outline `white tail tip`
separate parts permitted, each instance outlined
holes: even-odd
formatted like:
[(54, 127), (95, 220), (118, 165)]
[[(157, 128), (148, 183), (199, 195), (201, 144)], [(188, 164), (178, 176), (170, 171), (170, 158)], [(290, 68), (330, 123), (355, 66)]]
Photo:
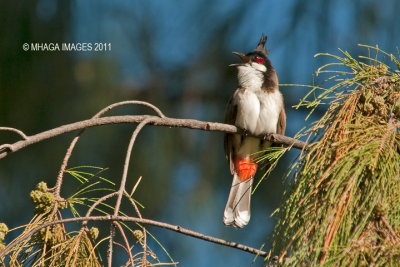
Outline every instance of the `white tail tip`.
[(226, 206), (224, 212), (223, 221), (225, 225), (232, 225), (236, 228), (242, 228), (248, 224), (250, 220), (250, 207), (251, 189), (253, 180), (252, 178), (243, 182), (239, 180), (236, 173), (234, 173), (233, 181)]

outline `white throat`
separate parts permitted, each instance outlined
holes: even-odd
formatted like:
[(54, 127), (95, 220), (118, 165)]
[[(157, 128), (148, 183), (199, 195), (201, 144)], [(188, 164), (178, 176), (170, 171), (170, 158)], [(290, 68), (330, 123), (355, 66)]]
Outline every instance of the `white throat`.
[(261, 87), (263, 83), (264, 73), (265, 73), (267, 69), (264, 65), (251, 62), (253, 63), (247, 63), (243, 65), (238, 66), (238, 80), (240, 87), (245, 88), (249, 90), (259, 90)]

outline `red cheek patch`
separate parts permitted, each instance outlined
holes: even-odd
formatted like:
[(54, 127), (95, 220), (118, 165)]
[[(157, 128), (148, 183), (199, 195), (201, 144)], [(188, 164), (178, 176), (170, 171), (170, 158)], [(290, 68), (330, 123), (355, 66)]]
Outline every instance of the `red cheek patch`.
[(235, 169), (237, 174), (240, 181), (243, 182), (254, 176), (256, 172), (258, 165), (257, 163), (253, 162), (252, 162), (250, 158), (236, 158), (235, 163)]
[(260, 64), (264, 64), (265, 62), (265, 60), (263, 58), (259, 57), (257, 57), (255, 61)]

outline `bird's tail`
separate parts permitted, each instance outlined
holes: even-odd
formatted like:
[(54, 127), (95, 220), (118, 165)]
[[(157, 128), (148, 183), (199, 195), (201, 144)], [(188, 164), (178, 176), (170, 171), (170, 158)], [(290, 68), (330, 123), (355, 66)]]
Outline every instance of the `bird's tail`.
[(229, 195), (225, 209), (224, 214), (223, 221), (225, 225), (232, 225), (237, 228), (242, 228), (247, 225), (250, 219), (250, 206), (253, 177), (248, 178), (244, 181), (240, 180), (235, 170), (233, 177), (233, 180)]

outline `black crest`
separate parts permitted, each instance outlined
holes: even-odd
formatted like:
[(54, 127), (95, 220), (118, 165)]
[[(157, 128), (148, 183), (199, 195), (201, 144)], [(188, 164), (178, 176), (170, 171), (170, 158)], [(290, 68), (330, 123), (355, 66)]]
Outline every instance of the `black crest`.
[(253, 51), (258, 51), (263, 53), (264, 54), (268, 55), (268, 50), (266, 50), (266, 46), (267, 36), (266, 37), (263, 33), (258, 44), (255, 50)]

